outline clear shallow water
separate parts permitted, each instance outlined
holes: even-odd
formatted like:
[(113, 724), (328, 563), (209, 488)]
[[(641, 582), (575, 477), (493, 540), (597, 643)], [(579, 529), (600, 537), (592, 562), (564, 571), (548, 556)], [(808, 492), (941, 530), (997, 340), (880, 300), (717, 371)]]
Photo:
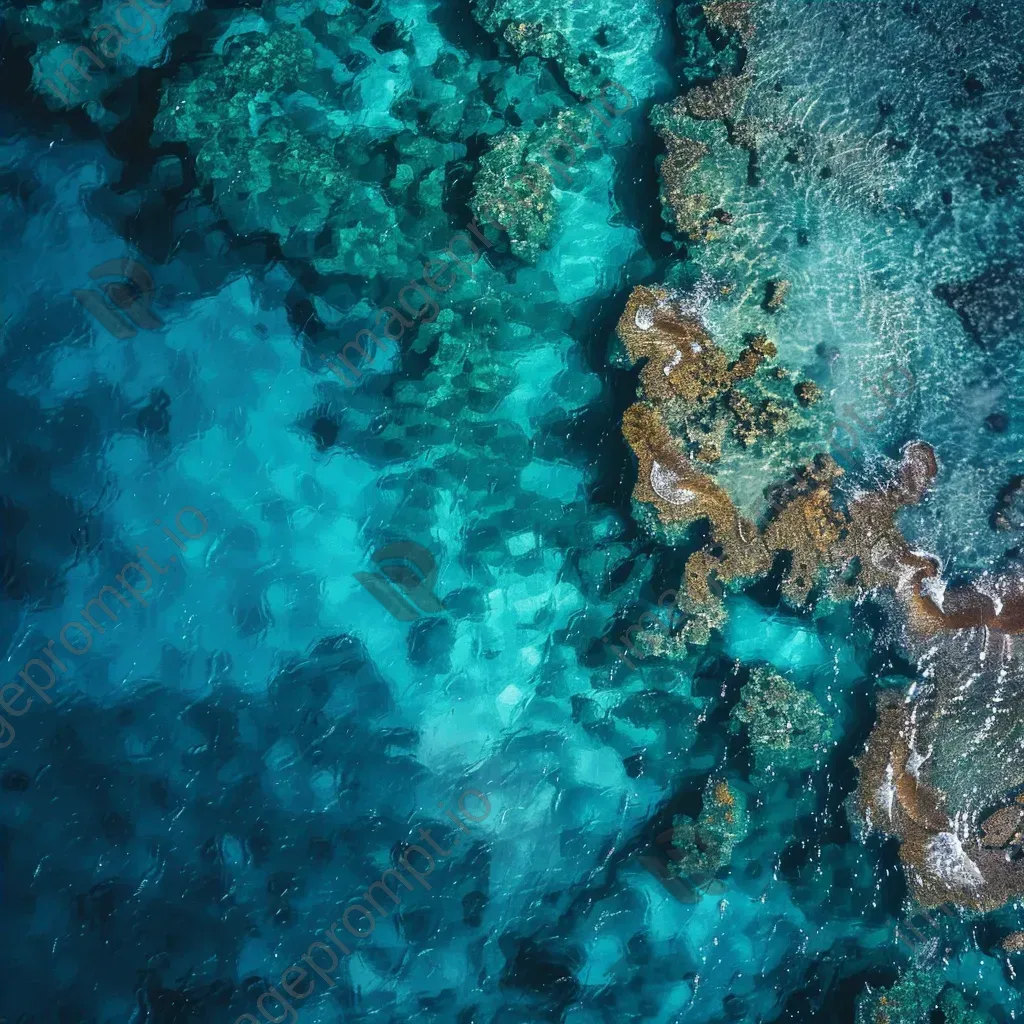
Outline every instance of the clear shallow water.
[[(767, 587), (730, 598), (727, 630), (677, 661), (648, 656), (629, 669), (607, 647), (679, 578), (683, 557), (636, 525), (629, 499), (636, 468), (618, 427), (637, 383), (621, 366), (613, 329), (632, 287), (678, 274), (682, 250), (662, 236), (650, 102), (670, 99), (710, 48), (668, 4), (615, 4), (601, 12), (643, 45), (608, 38), (610, 71), (638, 103), (600, 135), (572, 184), (556, 196), (557, 223), (535, 267), (494, 245), (399, 343), (347, 388), (323, 364), (468, 223), (475, 164), (494, 136), (580, 102), (564, 81), (564, 55), (519, 56), (459, 4), (307, 5), (262, 8), (259, 32), (301, 23), (316, 59), (306, 79), (236, 104), (214, 91), (209, 110), (250, 126), (272, 116), (334, 155), (347, 186), (287, 170), (283, 152), (219, 137), (214, 177), (195, 158), (211, 134), (154, 132), (165, 90), (210, 71), (253, 14), (227, 7), (179, 9), (142, 72), (126, 62), (97, 89), (106, 113), (46, 109), (33, 69), (53, 45), (9, 4), (3, 144), (3, 500), (5, 680), (16, 675), (146, 544), (157, 559), (176, 551), (157, 524), (191, 504), (210, 524), (176, 566), (62, 673), (50, 706), (36, 693), (3, 751), (0, 804), (5, 1017), (15, 1021), (235, 1021), (256, 1003), (425, 828), (453, 854), (362, 941), (296, 1010), (305, 1020), (644, 1021), (853, 1018), (856, 999), (922, 966), (999, 1022), (1016, 1018), (1016, 970), (996, 943), (1021, 923), (1015, 906), (975, 920), (944, 919), (910, 952), (895, 935), (912, 910), (893, 843), (862, 842), (848, 806), (880, 679), (905, 685), (913, 676), (869, 607), (786, 611)], [(893, 361), (912, 366), (919, 384), (849, 467), (853, 486), (872, 481), (880, 457), (917, 435), (935, 444), (943, 470), (928, 501), (908, 514), (907, 534), (957, 569), (991, 565), (1011, 542), (987, 526), (988, 508), (1016, 465), (1019, 328), (979, 345), (932, 290), (1018, 258), (1017, 129), (1021, 38), (1009, 4), (909, 14), (901, 5), (776, 4), (760, 16), (750, 111), (797, 127), (807, 156), (787, 162), (789, 137), (764, 147), (761, 188), (745, 187), (746, 161), (733, 153), (708, 172), (736, 220), (728, 246), (691, 247), (685, 270), (732, 276), (740, 287), (710, 308), (707, 325), (726, 348), (766, 322), (738, 300), (772, 275), (794, 282), (785, 310), (771, 321), (783, 364), (826, 385), (828, 345), (852, 368), (790, 451), (730, 455), (723, 472), (755, 508), (766, 480), (818, 448), (845, 401), (879, 416), (863, 386)], [(748, 738), (729, 730), (729, 713), (755, 664), (768, 664), (814, 695), (834, 724), (814, 768), (755, 778)], [(696, 816), (710, 775), (747, 796), (748, 831), (697, 900), (667, 879), (664, 835), (677, 814)], [(154, 278), (152, 309), (164, 325), (116, 338), (72, 296), (96, 265), (137, 255)], [(399, 621), (355, 578), (389, 542), (421, 544), (437, 563), (434, 591), (446, 610)], [(493, 808), (470, 836), (445, 815), (471, 787)], [(64, 40), (85, 39), (106, 14), (86, 3), (62, 7)], [(599, 47), (572, 6), (554, 18), (578, 49)], [(301, 198), (322, 185), (331, 213), (312, 231)], [(262, 205), (224, 199), (239, 180), (264, 187)], [(932, 152), (947, 121), (970, 143)], [(1011, 419), (1001, 435), (982, 425), (993, 410)], [(270, 67), (269, 82), (285, 82), (295, 60)], [(960, 94), (968, 70), (986, 91)]]

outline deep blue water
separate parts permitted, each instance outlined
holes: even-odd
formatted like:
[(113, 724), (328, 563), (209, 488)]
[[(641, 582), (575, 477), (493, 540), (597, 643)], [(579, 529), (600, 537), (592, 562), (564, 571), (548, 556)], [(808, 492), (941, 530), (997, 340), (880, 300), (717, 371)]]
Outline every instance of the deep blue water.
[[(1009, 608), (1024, 548), (1022, 185), (1024, 37), (1017, 4), (996, 1), (687, 3), (680, 0), (164, 0), (7, 1), (0, 6), (0, 223), (5, 283), (0, 310), (0, 630), (7, 673), (0, 680), (0, 1019), (9, 1024), (402, 1021), (466, 1024), (1017, 1020), (1021, 960), (1001, 944), (1024, 924), (1023, 886), (983, 913), (953, 893), (926, 913), (906, 863), (917, 822), (866, 822), (855, 793), (880, 690), (895, 690), (919, 718), (924, 771), (954, 825), (926, 824), (930, 868), (947, 880), (980, 858), (980, 823), (1024, 790), (1019, 623), (980, 624), (917, 643), (885, 587), (838, 600), (816, 590), (802, 607), (783, 594), (786, 553), (764, 574), (723, 587), (723, 617), (698, 641), (674, 601), (694, 553), (720, 554), (704, 520), (673, 532), (634, 494), (639, 462), (621, 430), (627, 408), (656, 398), (615, 329), (635, 287), (668, 288), (667, 314), (701, 328), (735, 361), (749, 337), (767, 333), (788, 376), (759, 375), (755, 399), (786, 391), (790, 428), (747, 445), (727, 435), (710, 473), (745, 517), (767, 523), (777, 483), (828, 449), (846, 471), (833, 495), (838, 509), (891, 480), (906, 442), (927, 441), (940, 468), (924, 499), (896, 516), (909, 547), (935, 557), (942, 587), (967, 579)], [(666, 144), (657, 107), (691, 96), (675, 127), (710, 153), (685, 180), (716, 237), (696, 240), (667, 214)], [(677, 395), (657, 407), (681, 449), (708, 426)], [(742, 76), (737, 104), (721, 116), (694, 117), (696, 90)], [(1022, 832), (1013, 829), (984, 855), (1020, 861)], [(815, 381), (823, 397), (807, 409), (791, 398), (795, 381)], [(952, 869), (933, 858), (937, 833), (956, 837)], [(764, 289), (785, 279), (791, 289), (773, 314)], [(768, 672), (782, 680), (762, 707), (753, 693)]]

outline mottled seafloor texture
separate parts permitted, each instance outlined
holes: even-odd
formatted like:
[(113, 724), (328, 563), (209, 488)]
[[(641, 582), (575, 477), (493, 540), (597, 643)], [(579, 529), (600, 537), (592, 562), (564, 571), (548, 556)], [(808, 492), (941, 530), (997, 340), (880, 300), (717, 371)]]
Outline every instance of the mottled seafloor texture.
[[(4, 286), (0, 311), (0, 634), (6, 656), (0, 691), (0, 1020), (5, 1024), (230, 1024), (239, 1020), (467, 1024), (795, 1021), (1007, 1023), (1021, 1011), (1024, 908), (1024, 418), (1024, 20), (1011, 0), (684, 2), (680, 0), (175, 0), (0, 0), (0, 223)], [(450, 853), (415, 887), (302, 999), (258, 1001), (426, 829)], [(436, 560), (436, 579), (397, 568), (368, 587), (354, 574), (380, 571), (372, 556), (394, 542)], [(401, 336), (344, 373), (335, 354), (374, 324)], [(146, 554), (163, 567), (139, 600), (115, 600), (116, 577)], [(491, 811), (469, 830), (448, 814), (468, 788), (486, 795)], [(452, 250), (460, 255), (437, 292), (405, 288)], [(117, 621), (92, 604), (95, 629), (62, 631), (105, 586)], [(208, 524), (182, 551), (162, 530), (197, 529), (189, 506)], [(24, 666), (48, 647), (64, 667), (49, 690), (47, 662)], [(453, 235), (490, 217), (486, 234)]]

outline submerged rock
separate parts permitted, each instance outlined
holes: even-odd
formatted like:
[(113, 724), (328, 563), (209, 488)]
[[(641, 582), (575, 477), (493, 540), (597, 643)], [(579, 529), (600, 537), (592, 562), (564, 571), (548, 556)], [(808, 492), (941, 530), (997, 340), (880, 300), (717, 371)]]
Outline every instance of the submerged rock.
[(673, 823), (672, 843), (674, 851), (669, 870), (675, 875), (698, 887), (707, 883), (720, 871), (730, 865), (734, 846), (745, 838), (748, 828), (746, 799), (743, 793), (723, 779), (712, 776), (705, 786), (701, 813), (696, 820), (684, 815), (677, 816)]
[(472, 201), (473, 212), (483, 221), (500, 224), (508, 233), (513, 253), (530, 262), (535, 262), (541, 249), (549, 242), (555, 223), (554, 187), (566, 188), (574, 176), (572, 169), (580, 160), (589, 143), (590, 125), (587, 117), (577, 111), (563, 110), (534, 130), (512, 130), (500, 134), (481, 158)]
[(1015, 475), (1000, 490), (994, 507), (990, 517), (990, 523), (994, 530), (1007, 531), (1024, 529), (1024, 476)]
[(766, 287), (765, 301), (764, 304), (766, 310), (771, 313), (774, 313), (781, 309), (783, 305), (791, 287), (791, 281), (779, 279), (769, 281)]
[(999, 264), (964, 282), (943, 283), (936, 286), (933, 292), (957, 314), (968, 336), (980, 346), (991, 348), (1019, 333), (1024, 323), (1024, 272), (1012, 264)]
[(749, 681), (742, 687), (739, 701), (731, 712), (731, 730), (736, 731), (745, 728), (754, 756), (755, 771), (760, 774), (778, 770), (806, 769), (815, 765), (829, 746), (832, 733), (832, 723), (815, 697), (808, 691), (799, 689), (790, 679), (767, 667), (757, 667), (752, 670)]

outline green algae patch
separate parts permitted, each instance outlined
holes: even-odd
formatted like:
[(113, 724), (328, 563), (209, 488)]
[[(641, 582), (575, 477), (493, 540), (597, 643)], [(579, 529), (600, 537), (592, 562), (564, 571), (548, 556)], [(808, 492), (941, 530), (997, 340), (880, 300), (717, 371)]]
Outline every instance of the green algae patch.
[(757, 667), (752, 670), (749, 681), (742, 687), (739, 701), (731, 713), (731, 730), (737, 732), (745, 726), (752, 750), (756, 773), (762, 774), (775, 770), (800, 770), (814, 767), (831, 741), (833, 722), (810, 691), (800, 689), (788, 678), (769, 668)]

